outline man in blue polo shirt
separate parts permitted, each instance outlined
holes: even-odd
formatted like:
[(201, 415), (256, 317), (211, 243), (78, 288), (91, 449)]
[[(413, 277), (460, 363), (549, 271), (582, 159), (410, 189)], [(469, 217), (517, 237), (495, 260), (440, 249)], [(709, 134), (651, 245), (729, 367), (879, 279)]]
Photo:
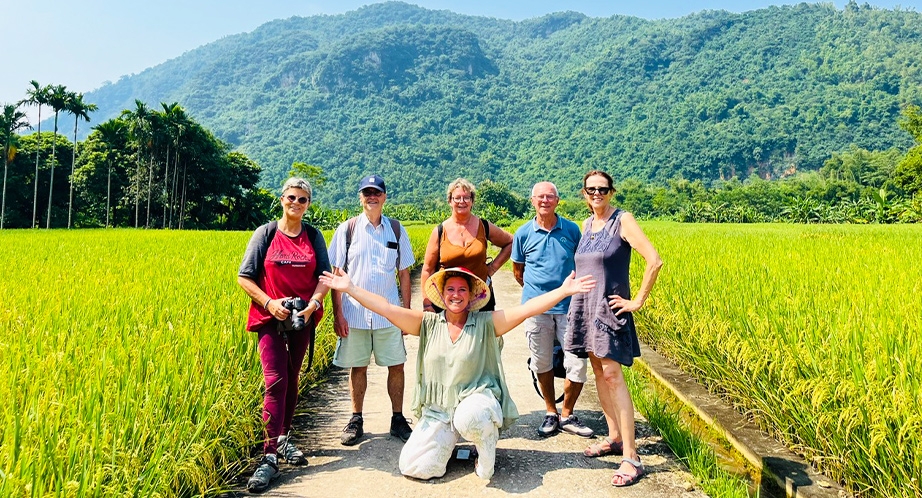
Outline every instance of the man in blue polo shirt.
[[(359, 186), (359, 197), (363, 210), (358, 216), (340, 224), (331, 240), (329, 253), (334, 274), (348, 273), (355, 285), (386, 298), (390, 303), (409, 308), (411, 296), (409, 268), (415, 260), (407, 232), (400, 224), (381, 214), (388, 195), (384, 181), (380, 176), (372, 175), (363, 179)], [(332, 364), (342, 368), (349, 368), (352, 415), (341, 436), (342, 445), (355, 445), (364, 434), (362, 409), (367, 385), (367, 369), (373, 353), (376, 365), (388, 368), (387, 389), (393, 412), (389, 433), (406, 442), (412, 431), (402, 413), (406, 351), (401, 330), (385, 318), (360, 305), (355, 299), (334, 290), (331, 297), (335, 333), (339, 336)]]
[[(531, 201), (536, 210), (536, 217), (520, 227), (515, 233), (511, 258), (515, 277), (519, 284), (523, 286), (522, 302), (557, 288), (575, 268), (574, 255), (581, 236), (580, 228), (573, 222), (555, 213), (559, 200), (557, 187), (551, 182), (539, 182), (532, 188)], [(560, 415), (557, 410), (554, 384), (553, 353), (555, 340), (563, 345), (567, 325), (567, 313), (571, 298), (566, 298), (544, 314), (530, 318), (525, 321), (526, 334), (531, 352), (530, 368), (535, 372), (548, 412), (537, 431), (540, 436), (551, 436), (559, 430), (587, 438), (593, 437), (593, 431), (581, 423), (573, 412), (576, 401), (587, 378), (587, 361), (565, 351), (564, 364), (566, 372), (563, 403)]]

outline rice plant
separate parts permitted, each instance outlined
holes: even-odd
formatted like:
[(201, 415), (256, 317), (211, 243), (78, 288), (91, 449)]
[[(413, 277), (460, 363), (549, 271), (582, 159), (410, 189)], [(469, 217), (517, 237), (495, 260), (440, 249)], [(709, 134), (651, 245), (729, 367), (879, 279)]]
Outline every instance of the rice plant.
[[(922, 496), (922, 387), (919, 380), (922, 367), (922, 226), (691, 225), (672, 223), (648, 223), (644, 227), (667, 263), (647, 308), (637, 316), (643, 340), (677, 362), (715, 390), (723, 393), (765, 428), (858, 495), (887, 497)], [(639, 281), (642, 263), (636, 260), (634, 279)]]
[[(67, 496), (187, 496), (213, 494), (246, 463), (246, 457), (261, 437), (262, 377), (254, 334), (244, 331), (248, 299), (236, 283), (236, 272), (250, 233), (96, 230), (72, 232), (0, 232), (0, 255), (5, 271), (0, 283), (0, 400), (0, 497)], [(303, 383), (307, 385), (329, 366), (335, 339), (329, 320), (321, 322), (314, 368)]]

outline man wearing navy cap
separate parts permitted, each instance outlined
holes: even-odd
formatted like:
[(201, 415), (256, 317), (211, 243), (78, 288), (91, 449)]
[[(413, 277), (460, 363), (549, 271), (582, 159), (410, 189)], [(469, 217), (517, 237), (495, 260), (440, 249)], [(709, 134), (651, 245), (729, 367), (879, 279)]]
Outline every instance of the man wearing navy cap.
[[(370, 175), (361, 180), (358, 191), (363, 213), (339, 225), (330, 244), (330, 260), (335, 274), (348, 273), (355, 285), (386, 298), (391, 303), (409, 308), (411, 295), (409, 269), (415, 261), (408, 234), (398, 221), (381, 214), (387, 197), (384, 179), (377, 175)], [(388, 367), (387, 391), (391, 401), (393, 413), (389, 432), (405, 442), (413, 432), (402, 413), (406, 353), (402, 331), (383, 317), (363, 307), (350, 296), (334, 291), (332, 295), (334, 330), (339, 338), (333, 360), (335, 366), (350, 369), (350, 390), (352, 406), (352, 415), (341, 436), (342, 445), (355, 445), (364, 434), (362, 410), (367, 383), (367, 369), (373, 353), (376, 365)]]

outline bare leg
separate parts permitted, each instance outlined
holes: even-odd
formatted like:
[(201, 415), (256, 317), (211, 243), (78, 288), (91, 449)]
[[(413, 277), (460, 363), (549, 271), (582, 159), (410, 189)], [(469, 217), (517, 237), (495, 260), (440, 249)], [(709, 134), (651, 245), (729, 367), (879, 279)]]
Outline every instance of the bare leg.
[(545, 402), (547, 413), (557, 413), (556, 402), (556, 396), (554, 382), (554, 373), (552, 369), (546, 372), (537, 374), (538, 383)]
[(350, 368), (350, 390), (353, 413), (361, 413), (363, 409), (364, 398), (367, 387), (367, 366), (365, 367), (354, 367)]
[(392, 412), (402, 412), (404, 391), (404, 364), (400, 364), (388, 367), (387, 389), (392, 405)]
[(580, 394), (584, 384), (577, 382), (572, 382), (567, 378), (564, 383), (564, 395), (563, 404), (561, 412), (561, 418), (568, 418), (572, 413), (576, 402)]
[(608, 428), (608, 439), (612, 441), (621, 441), (621, 434), (618, 421), (616, 418), (617, 413), (614, 407), (610, 389), (606, 388), (604, 380), (604, 374), (602, 366), (602, 360), (590, 354), (590, 361), (596, 380), (597, 388), (597, 392), (602, 409), (605, 416)]

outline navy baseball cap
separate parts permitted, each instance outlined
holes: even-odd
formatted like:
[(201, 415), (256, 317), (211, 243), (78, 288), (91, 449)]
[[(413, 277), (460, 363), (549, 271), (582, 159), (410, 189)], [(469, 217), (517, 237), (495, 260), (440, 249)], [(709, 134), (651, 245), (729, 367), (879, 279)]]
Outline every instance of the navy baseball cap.
[(373, 188), (385, 193), (386, 193), (386, 189), (385, 184), (383, 178), (377, 175), (369, 175), (361, 180), (359, 188), (359, 192), (366, 188)]

